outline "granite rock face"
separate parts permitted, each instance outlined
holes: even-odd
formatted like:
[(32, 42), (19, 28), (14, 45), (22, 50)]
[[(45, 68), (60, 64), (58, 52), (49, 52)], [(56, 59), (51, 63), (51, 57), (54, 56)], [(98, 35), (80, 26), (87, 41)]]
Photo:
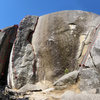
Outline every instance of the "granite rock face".
[(8, 72), (8, 85), (13, 88), (19, 88), (23, 86), (28, 83), (34, 83), (34, 68), (33, 68), (35, 61), (34, 51), (33, 47), (31, 43), (31, 38), (34, 31), (37, 23), (38, 17), (34, 16), (26, 16), (21, 22), (19, 26), (17, 35), (13, 45), (10, 57), (9, 69)]
[[(77, 83), (77, 77), (80, 76), (80, 87), (79, 85), (80, 90), (87, 90), (96, 88), (96, 89), (100, 87), (100, 60), (99, 62), (100, 54), (100, 33), (99, 35), (100, 29), (100, 16), (89, 12), (87, 12), (76, 10), (78, 11), (63, 11), (50, 14), (38, 17), (36, 16), (26, 16), (21, 22), (18, 27), (13, 26), (8, 28), (1, 31), (0, 30), (0, 61), (2, 61), (1, 59), (4, 59), (6, 54), (8, 54), (7, 58), (6, 63), (2, 63), (0, 62), (0, 73), (3, 74), (2, 72), (3, 68), (7, 74), (8, 73), (7, 83), (10, 88), (14, 88), (19, 89), (27, 85), (28, 84), (33, 84), (35, 87), (35, 83), (43, 81), (48, 81), (52, 83), (57, 82), (56, 84), (62, 84), (66, 85), (68, 83), (73, 82)], [(65, 70), (68, 70), (69, 74), (65, 75)], [(11, 39), (10, 42), (10, 49), (8, 49), (9, 47), (9, 39)], [(80, 64), (81, 68), (78, 68)], [(5, 69), (5, 66), (7, 66), (7, 69)]]
[[(7, 80), (7, 75), (9, 62), (10, 54), (12, 47), (13, 44), (16, 37), (17, 30), (18, 26), (17, 25), (13, 25), (15, 26), (8, 27), (4, 29), (1, 30), (0, 35), (0, 81), (1, 79), (0, 83), (3, 84), (1, 83), (3, 80)], [(2, 83), (5, 84), (7, 83)]]
[(98, 94), (92, 94), (84, 93), (76, 94), (76, 93), (72, 91), (68, 91), (66, 92), (62, 95), (61, 100), (99, 100), (100, 99), (100, 95)]
[(80, 90), (87, 90), (88, 91), (90, 89), (94, 89), (94, 88), (98, 89), (100, 86), (100, 73), (96, 70), (95, 70), (92, 68), (86, 68), (88, 69), (83, 69), (80, 73)]
[(78, 77), (79, 71), (74, 71), (72, 72), (71, 72), (67, 74), (66, 74), (59, 79), (55, 82), (54, 81), (54, 86), (61, 86), (67, 85), (71, 84), (69, 85), (74, 84), (78, 81)]
[[(99, 16), (92, 13), (81, 11), (61, 11), (63, 12), (52, 13), (54, 14), (49, 14), (44, 16), (40, 16), (38, 22), (37, 26), (33, 35), (32, 44), (34, 47), (34, 51), (36, 55), (37, 61), (37, 72), (38, 80), (47, 80), (54, 81), (56, 80), (63, 75), (66, 68), (67, 68), (69, 72), (74, 70), (77, 69), (78, 69), (78, 65), (81, 64), (82, 59), (83, 59), (88, 46), (89, 46), (92, 36), (94, 36), (95, 33), (92, 31), (95, 30), (99, 23), (100, 18)], [(88, 63), (90, 64), (91, 62), (89, 61)]]

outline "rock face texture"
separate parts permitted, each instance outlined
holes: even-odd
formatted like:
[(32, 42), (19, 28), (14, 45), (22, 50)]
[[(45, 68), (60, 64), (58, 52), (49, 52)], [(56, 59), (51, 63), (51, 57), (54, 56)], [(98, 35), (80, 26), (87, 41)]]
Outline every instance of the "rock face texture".
[[(14, 42), (17, 31), (18, 26), (17, 28), (17, 26), (13, 26), (3, 29), (2, 30), (0, 33), (0, 78), (3, 82), (3, 80), (7, 80), (8, 67), (9, 63), (10, 53), (12, 48), (13, 42)], [(5, 84), (4, 82), (3, 84)]]
[[(88, 46), (92, 40), (92, 36), (94, 36), (95, 32), (93, 32), (99, 24), (100, 17), (99, 16), (88, 12), (78, 11), (61, 11), (63, 12), (59, 12), (43, 16), (40, 16), (38, 22), (36, 29), (33, 35), (32, 43), (34, 46), (34, 51), (36, 55), (37, 61), (37, 72), (39, 81), (42, 80), (46, 79), (47, 80), (53, 81), (62, 75), (63, 75), (66, 68), (70, 71), (69, 72), (74, 70), (77, 69), (79, 64), (81, 64), (81, 62), (84, 57), (86, 51)], [(87, 60), (90, 65), (91, 62)], [(82, 63), (83, 65), (84, 63), (84, 62)]]
[(81, 71), (80, 82), (80, 89), (83, 90), (87, 90), (100, 87), (100, 76), (99, 72), (95, 70), (92, 68), (86, 68), (88, 69), (84, 69)]
[[(38, 25), (37, 26), (32, 40), (33, 40), (34, 49), (37, 59), (37, 70), (39, 78), (39, 80), (47, 79), (48, 80), (54, 80), (58, 77), (64, 74), (64, 70), (67, 68), (71, 71), (75, 69), (77, 66), (77, 62), (76, 55), (78, 50), (79, 42), (79, 38), (82, 33), (83, 32), (87, 29), (85, 29), (85, 24), (87, 24), (83, 21), (85, 20), (85, 17), (83, 17), (84, 19), (80, 19), (82, 12), (75, 11), (77, 12), (73, 13), (67, 11), (63, 11), (65, 12), (60, 12), (52, 14), (39, 17)], [(87, 15), (88, 17), (88, 13), (83, 13)], [(76, 16), (75, 18), (71, 16)]]
[[(74, 72), (70, 72), (69, 74), (66, 74), (54, 83), (54, 86), (59, 86), (66, 85), (71, 84), (75, 84), (78, 79), (78, 77), (79, 71), (72, 71)], [(69, 84), (67, 84), (67, 83), (68, 83)]]
[[(100, 100), (98, 99), (100, 95), (96, 95), (96, 93), (100, 93), (100, 59), (99, 61), (100, 55), (100, 16), (89, 12), (87, 12), (76, 10), (78, 11), (63, 11), (50, 14), (38, 17), (36, 16), (27, 16), (20, 22), (19, 26), (15, 25), (2, 30), (0, 30), (0, 80), (8, 81), (6, 83), (9, 87), (13, 89), (15, 88), (25, 92), (34, 90), (35, 91), (41, 91), (45, 89), (56, 92), (56, 86), (60, 86), (64, 87), (62, 93), (61, 93), (62, 97), (56, 97), (60, 100), (64, 100), (71, 99), (73, 100), (73, 98), (69, 98), (66, 89), (68, 90), (70, 87), (74, 87), (75, 91), (78, 89), (78, 92), (84, 91), (88, 92), (89, 91), (96, 90), (95, 95), (89, 94), (88, 93), (85, 100), (89, 98), (92, 100), (92, 96), (98, 98), (95, 100)], [(74, 95), (75, 99), (80, 100), (81, 99), (86, 95), (81, 93), (78, 95)], [(65, 75), (66, 71), (69, 72)], [(61, 91), (60, 88), (57, 90)], [(0, 81), (0, 85), (1, 85), (1, 81)], [(48, 87), (49, 89), (46, 88)]]
[(13, 48), (11, 52), (10, 61), (8, 75), (8, 85), (13, 88), (19, 88), (23, 86), (28, 83), (34, 83), (34, 71), (33, 71), (34, 69), (33, 68), (35, 61), (34, 53), (33, 52), (34, 50), (31, 44), (31, 36), (33, 33), (37, 23), (38, 17), (34, 16), (28, 16), (24, 18), (21, 22), (19, 26), (17, 36), (16, 34), (16, 39), (14, 43)]
[(62, 96), (61, 100), (99, 100), (100, 99), (100, 95), (94, 94), (83, 93), (77, 94), (71, 91), (66, 91), (68, 92), (65, 92)]

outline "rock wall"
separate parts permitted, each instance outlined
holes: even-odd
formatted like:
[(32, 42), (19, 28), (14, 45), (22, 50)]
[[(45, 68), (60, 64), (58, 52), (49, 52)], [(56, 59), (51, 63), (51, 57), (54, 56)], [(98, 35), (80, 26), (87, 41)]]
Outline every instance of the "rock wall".
[(33, 52), (34, 50), (32, 45), (31, 44), (31, 37), (35, 29), (38, 19), (38, 17), (34, 16), (28, 16), (24, 18), (19, 25), (18, 31), (16, 36), (16, 40), (14, 42), (10, 57), (9, 69), (8, 74), (8, 85), (13, 88), (19, 88), (23, 86), (28, 83), (34, 83), (35, 76), (34, 74), (34, 70), (33, 72), (34, 68), (33, 68), (35, 61), (34, 52)]
[[(99, 16), (88, 12), (78, 11), (63, 11), (61, 12), (57, 12), (55, 13), (42, 16), (39, 17), (38, 23), (35, 31), (33, 35), (32, 44), (34, 47), (34, 51), (36, 55), (37, 61), (37, 74), (39, 81), (41, 80), (45, 80), (54, 81), (58, 78), (65, 74), (64, 70), (68, 69), (69, 72), (79, 68), (78, 66), (81, 62), (85, 53), (82, 53), (86, 51), (82, 49), (84, 48), (87, 50), (84, 46), (84, 40), (87, 36), (88, 34), (92, 34), (92, 29), (96, 29), (94, 28), (100, 23), (96, 20), (100, 18)], [(90, 36), (91, 38), (91, 35)]]
[(12, 48), (13, 42), (14, 42), (17, 31), (17, 27), (18, 29), (17, 25), (13, 25), (15, 26), (8, 27), (4, 29), (1, 30), (0, 35), (0, 81), (1, 79), (0, 83), (2, 84), (6, 84), (6, 83), (2, 81), (7, 80), (8, 67), (9, 63), (10, 53)]
[[(95, 88), (99, 87), (100, 83), (100, 77), (99, 73), (100, 73), (99, 48), (99, 40), (100, 20), (100, 16), (89, 12), (87, 12), (76, 10), (78, 11), (63, 11), (50, 14), (38, 17), (36, 16), (26, 16), (20, 23), (18, 27), (16, 25), (2, 30), (1, 32), (0, 30), (0, 71), (1, 75), (0, 76), (4, 74), (5, 73), (2, 73), (4, 68), (6, 74), (8, 73), (7, 83), (10, 88), (15, 88), (19, 89), (25, 85), (30, 84), (34, 84), (41, 81), (49, 81), (52, 83), (54, 82), (64, 75), (66, 70), (70, 73), (71, 72), (77, 69), (79, 73), (76, 75), (80, 75), (80, 86), (79, 86), (81, 90), (86, 90), (90, 88)], [(8, 59), (4, 61), (6, 63), (1, 63), (2, 59), (5, 59), (5, 55)], [(66, 75), (65, 74), (64, 79), (65, 79), (64, 84), (66, 84)], [(91, 73), (93, 73), (93, 75), (90, 79)], [(69, 77), (67, 77), (67, 82), (69, 81)], [(7, 69), (5, 69), (5, 66), (7, 66)], [(9, 47), (9, 43), (10, 45), (10, 50)], [(75, 74), (75, 78), (77, 77)], [(94, 79), (96, 76), (96, 80)], [(56, 84), (59, 84), (59, 80), (58, 83)], [(81, 66), (81, 68), (78, 67)], [(61, 80), (63, 79), (62, 77)]]

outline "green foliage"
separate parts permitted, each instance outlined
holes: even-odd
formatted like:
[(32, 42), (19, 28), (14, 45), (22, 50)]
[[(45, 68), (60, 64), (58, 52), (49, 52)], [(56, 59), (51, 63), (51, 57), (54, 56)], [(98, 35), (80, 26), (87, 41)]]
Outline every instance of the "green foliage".
[(66, 74), (70, 73), (68, 72), (70, 71), (66, 68), (64, 72)]

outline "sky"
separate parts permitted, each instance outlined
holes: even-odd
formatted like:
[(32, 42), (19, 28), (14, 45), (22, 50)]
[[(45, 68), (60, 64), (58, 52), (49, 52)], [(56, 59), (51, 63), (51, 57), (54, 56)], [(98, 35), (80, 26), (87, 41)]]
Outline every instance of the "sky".
[(55, 12), (65, 10), (80, 10), (92, 12), (98, 14), (100, 14), (100, 0), (0, 0), (0, 29), (10, 26), (14, 25), (15, 24), (19, 24), (22, 19), (27, 15), (33, 15), (40, 16), (46, 14)]

